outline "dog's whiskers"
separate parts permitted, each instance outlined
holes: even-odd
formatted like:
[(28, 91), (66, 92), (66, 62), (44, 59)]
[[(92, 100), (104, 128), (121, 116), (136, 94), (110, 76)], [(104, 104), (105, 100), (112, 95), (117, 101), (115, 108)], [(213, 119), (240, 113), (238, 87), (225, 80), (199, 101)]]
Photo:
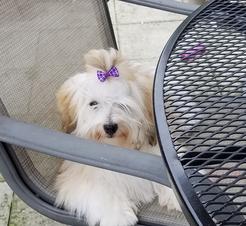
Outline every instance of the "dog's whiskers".
[(122, 110), (127, 113), (130, 113), (131, 112), (129, 107), (121, 103), (117, 104), (117, 106)]

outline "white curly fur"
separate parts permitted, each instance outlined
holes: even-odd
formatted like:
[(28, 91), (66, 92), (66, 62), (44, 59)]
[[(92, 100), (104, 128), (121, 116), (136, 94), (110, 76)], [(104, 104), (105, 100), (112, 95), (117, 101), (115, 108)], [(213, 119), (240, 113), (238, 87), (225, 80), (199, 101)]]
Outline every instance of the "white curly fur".
[[(153, 120), (151, 97), (153, 79), (153, 75), (149, 70), (143, 69), (143, 66), (131, 64), (123, 58), (119, 52), (113, 49), (108, 50), (92, 50), (85, 56), (86, 68), (85, 72), (72, 77), (65, 82), (57, 93), (58, 107), (62, 118), (64, 131), (68, 132), (80, 137), (97, 140), (96, 141), (153, 153), (159, 154), (158, 146), (155, 143), (155, 131)], [(62, 205), (68, 210), (79, 217), (84, 216), (90, 226), (93, 226), (99, 223), (100, 226), (129, 226), (134, 225), (137, 221), (136, 215), (141, 204), (151, 202), (158, 194), (161, 205), (166, 205), (171, 209), (181, 210), (171, 189), (146, 180), (93, 167), (79, 164), (67, 161), (64, 161), (57, 178), (55, 187), (57, 191), (56, 205)], [(119, 72), (120, 76), (116, 78), (112, 77), (108, 78), (105, 82), (100, 82), (96, 75), (97, 70), (108, 71), (112, 66), (116, 66)], [(108, 123), (117, 123), (118, 129), (114, 135), (109, 137), (102, 127)], [(97, 102), (93, 106), (89, 106), (92, 101)]]

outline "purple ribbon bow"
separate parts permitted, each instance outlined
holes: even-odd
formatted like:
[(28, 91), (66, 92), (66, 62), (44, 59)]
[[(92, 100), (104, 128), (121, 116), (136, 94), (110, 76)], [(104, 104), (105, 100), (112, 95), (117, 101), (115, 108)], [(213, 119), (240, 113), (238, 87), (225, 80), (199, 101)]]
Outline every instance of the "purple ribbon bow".
[(97, 71), (97, 76), (100, 81), (103, 82), (109, 77), (111, 76), (114, 77), (119, 77), (119, 73), (116, 67), (114, 65), (110, 70), (106, 72), (102, 71)]

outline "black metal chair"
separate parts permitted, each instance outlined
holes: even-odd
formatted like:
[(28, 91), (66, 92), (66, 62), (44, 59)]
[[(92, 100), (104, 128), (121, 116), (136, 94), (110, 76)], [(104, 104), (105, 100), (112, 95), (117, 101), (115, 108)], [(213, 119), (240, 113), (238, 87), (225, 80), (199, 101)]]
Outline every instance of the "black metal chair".
[[(109, 145), (101, 146), (95, 143), (53, 130), (59, 128), (59, 118), (56, 113), (55, 92), (68, 76), (81, 70), (82, 57), (89, 49), (98, 48), (117, 47), (107, 7), (106, 0), (86, 0), (78, 1), (66, 0), (62, 1), (24, 0), (2, 0), (0, 6), (0, 53), (1, 57), (0, 84), (0, 171), (7, 182), (17, 195), (33, 208), (42, 214), (66, 224), (75, 225), (86, 225), (82, 219), (77, 219), (64, 210), (53, 206), (55, 195), (53, 188), (53, 182), (62, 159), (66, 159), (131, 175), (155, 181), (169, 186), (163, 161), (160, 157), (129, 150), (123, 150), (124, 155), (114, 155), (114, 149), (120, 149)], [(183, 226), (187, 224), (183, 215), (177, 216), (162, 209), (154, 202), (142, 208), (139, 214), (139, 225), (164, 225)], [(163, 2), (151, 0), (124, 0), (133, 3), (188, 15), (198, 6), (183, 4), (172, 0)], [(97, 154), (100, 147), (100, 156)]]

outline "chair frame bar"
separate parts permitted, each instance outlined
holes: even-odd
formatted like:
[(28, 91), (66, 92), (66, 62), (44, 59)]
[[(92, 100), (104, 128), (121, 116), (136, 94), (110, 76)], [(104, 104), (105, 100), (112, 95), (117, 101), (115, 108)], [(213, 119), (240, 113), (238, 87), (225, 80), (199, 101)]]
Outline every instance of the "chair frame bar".
[(171, 12), (185, 15), (189, 15), (196, 10), (199, 6), (199, 5), (194, 4), (190, 4), (186, 3), (178, 2), (175, 0), (120, 0), (129, 3), (131, 3), (148, 7)]

